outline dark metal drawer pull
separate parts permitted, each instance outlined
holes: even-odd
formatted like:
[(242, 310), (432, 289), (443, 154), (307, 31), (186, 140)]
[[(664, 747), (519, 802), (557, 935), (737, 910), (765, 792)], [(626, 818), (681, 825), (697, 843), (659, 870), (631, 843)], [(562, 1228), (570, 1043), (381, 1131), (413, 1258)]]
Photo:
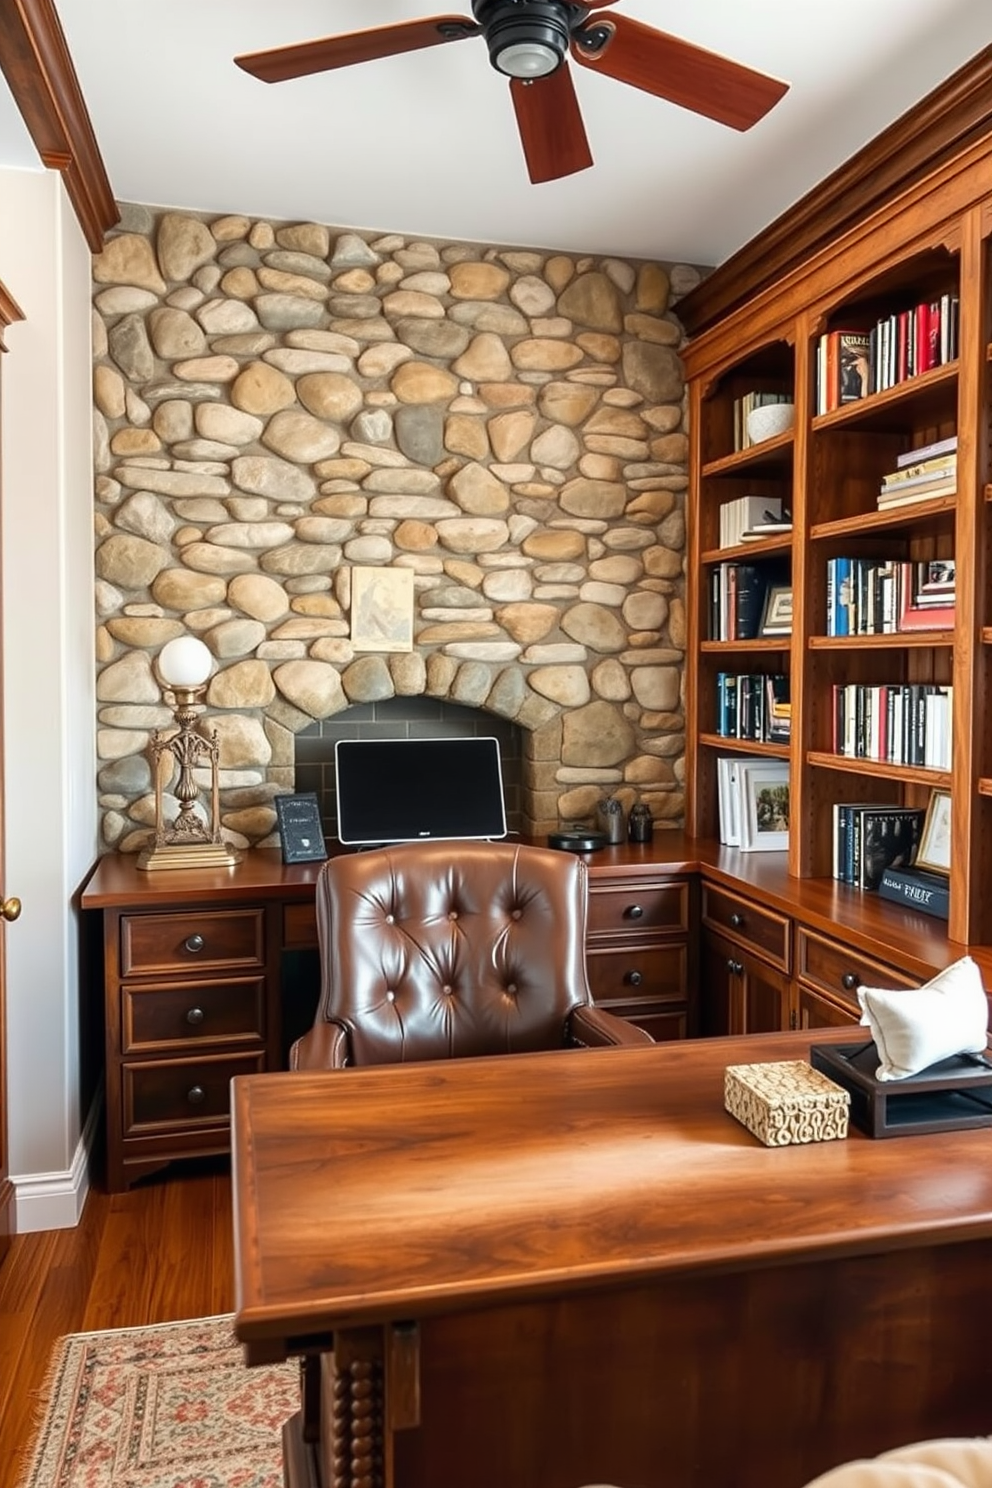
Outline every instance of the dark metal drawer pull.
[(744, 967), (741, 961), (730, 958), (727, 961), (727, 970), (733, 975), (739, 976), (743, 974)]
[(860, 985), (861, 979), (855, 972), (847, 972), (842, 975), (841, 980), (843, 987), (847, 990), (854, 990)]
[(205, 944), (204, 937), (198, 933), (194, 933), (187, 937), (184, 943), (184, 947), (188, 953), (195, 954), (201, 952), (204, 948)]
[(190, 1104), (199, 1104), (203, 1102), (205, 1098), (205, 1091), (202, 1086), (196, 1085), (187, 1092), (187, 1099)]
[(625, 912), (625, 916), (632, 919), (638, 919), (642, 917), (644, 912), (642, 906), (635, 904), (628, 907)]
[(624, 982), (629, 985), (637, 987), (642, 985), (644, 979), (642, 972), (635, 970), (627, 972), (624, 978)]
[(198, 1007), (191, 1007), (186, 1014), (186, 1021), (191, 1025), (196, 1026), (200, 1024), (204, 1021), (204, 1013), (202, 1008)]
[(736, 912), (732, 912), (729, 918), (729, 923), (732, 928), (738, 929), (743, 928), (745, 922), (745, 918), (743, 914)]

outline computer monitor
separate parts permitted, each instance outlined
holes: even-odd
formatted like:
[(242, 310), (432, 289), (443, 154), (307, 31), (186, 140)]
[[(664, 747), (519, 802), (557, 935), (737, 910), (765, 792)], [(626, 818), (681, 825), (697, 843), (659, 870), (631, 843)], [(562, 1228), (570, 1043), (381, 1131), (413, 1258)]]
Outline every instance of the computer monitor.
[(507, 834), (499, 742), (493, 737), (471, 736), (421, 739), (377, 740), (338, 740), (335, 747), (335, 765), (338, 835), (342, 844), (360, 846), (434, 839), (497, 839)]

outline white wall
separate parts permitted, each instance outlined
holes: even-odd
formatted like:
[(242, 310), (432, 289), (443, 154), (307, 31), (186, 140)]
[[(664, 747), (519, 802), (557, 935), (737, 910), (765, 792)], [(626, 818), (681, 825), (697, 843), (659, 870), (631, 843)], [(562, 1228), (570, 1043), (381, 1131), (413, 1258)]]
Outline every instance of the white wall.
[(16, 1226), (20, 1232), (75, 1224), (86, 1190), (79, 1070), (79, 934), (73, 898), (96, 856), (95, 748), (90, 253), (56, 172), (0, 169), (0, 279), (25, 315), (8, 329), (2, 373), (2, 514), (2, 581), (5, 855), (3, 893), (23, 899), (23, 916), (3, 931), (6, 945), (10, 1169), (17, 1196)]

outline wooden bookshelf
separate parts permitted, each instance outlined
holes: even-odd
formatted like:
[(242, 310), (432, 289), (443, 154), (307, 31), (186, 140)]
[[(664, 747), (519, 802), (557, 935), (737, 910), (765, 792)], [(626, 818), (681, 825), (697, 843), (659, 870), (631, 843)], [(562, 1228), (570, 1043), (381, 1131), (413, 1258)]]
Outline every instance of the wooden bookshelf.
[[(969, 147), (697, 336), (685, 351), (690, 400), (689, 572), (698, 580), (688, 606), (687, 721), (687, 832), (701, 838), (718, 835), (717, 760), (720, 754), (764, 752), (790, 761), (790, 840), (787, 872), (795, 879), (830, 879), (834, 803), (855, 801), (923, 808), (935, 787), (952, 792), (951, 941), (992, 945), (992, 732), (986, 718), (992, 699), (992, 473), (989, 449), (992, 425), (992, 180), (988, 139)], [(955, 558), (955, 628), (839, 636), (827, 635), (827, 561), (842, 556), (917, 562)], [(836, 753), (832, 746), (834, 689), (847, 685), (951, 688), (952, 760), (950, 770)], [(825, 412), (817, 412), (820, 339), (837, 329), (868, 332), (880, 322), (932, 304), (957, 309), (944, 311), (943, 362)], [(711, 639), (711, 576), (716, 564), (726, 561), (783, 565), (791, 573), (793, 635), (728, 643)], [(792, 733), (788, 746), (753, 745), (719, 735), (714, 701), (719, 671), (748, 668), (748, 655), (761, 654), (750, 670), (781, 671), (789, 677)], [(956, 491), (880, 509), (881, 481), (909, 454), (956, 434)], [(792, 532), (729, 549), (719, 548), (720, 504), (750, 494), (781, 498), (792, 512)], [(795, 401), (795, 422), (790, 432), (744, 450), (733, 449), (733, 403), (751, 389), (777, 389)], [(921, 325), (940, 331), (940, 313), (926, 310)]]

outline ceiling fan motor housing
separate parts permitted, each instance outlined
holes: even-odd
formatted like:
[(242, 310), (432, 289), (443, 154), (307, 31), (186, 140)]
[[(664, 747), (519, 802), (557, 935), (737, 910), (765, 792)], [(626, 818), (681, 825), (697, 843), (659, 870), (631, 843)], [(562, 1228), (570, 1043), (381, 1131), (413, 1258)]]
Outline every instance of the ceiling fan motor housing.
[(524, 78), (544, 76), (556, 70), (566, 57), (577, 8), (564, 0), (472, 0), (472, 11), (484, 32), (492, 67), (508, 76)]

